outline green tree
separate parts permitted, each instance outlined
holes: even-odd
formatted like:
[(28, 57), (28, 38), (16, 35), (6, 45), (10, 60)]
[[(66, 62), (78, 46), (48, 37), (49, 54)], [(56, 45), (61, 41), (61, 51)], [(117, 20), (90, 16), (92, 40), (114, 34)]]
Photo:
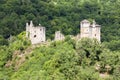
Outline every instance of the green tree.
[(102, 47), (99, 41), (98, 41), (95, 39), (83, 38), (77, 42), (76, 46), (76, 50), (78, 54), (80, 57), (80, 61), (81, 63), (83, 59), (83, 63), (84, 61), (86, 62), (82, 64), (86, 64), (85, 63), (89, 65), (94, 64), (95, 64), (95, 61), (99, 61), (99, 56), (101, 53), (103, 48)]

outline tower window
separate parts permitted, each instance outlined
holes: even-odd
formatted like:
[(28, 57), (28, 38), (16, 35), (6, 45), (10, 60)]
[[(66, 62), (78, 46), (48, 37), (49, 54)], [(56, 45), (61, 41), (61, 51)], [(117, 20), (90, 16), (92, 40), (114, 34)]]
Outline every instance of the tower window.
[(34, 35), (34, 39), (36, 36), (37, 35)]

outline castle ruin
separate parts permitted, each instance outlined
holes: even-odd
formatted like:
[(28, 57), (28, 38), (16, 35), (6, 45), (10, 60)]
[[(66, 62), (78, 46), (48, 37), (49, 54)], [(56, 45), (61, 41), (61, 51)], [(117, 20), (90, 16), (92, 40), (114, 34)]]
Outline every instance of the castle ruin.
[[(88, 20), (84, 19), (86, 20), (81, 21), (80, 24), (80, 32), (76, 37), (76, 39), (80, 39), (85, 37), (90, 38), (94, 38), (98, 40), (99, 42), (101, 40), (100, 37), (101, 39), (100, 34), (101, 36), (100, 30), (101, 26), (97, 24), (96, 23), (93, 19), (92, 25)], [(32, 21), (30, 21), (30, 24), (26, 23), (26, 37), (30, 39), (32, 44), (37, 44), (43, 42), (45, 42), (46, 38), (45, 34), (46, 32), (45, 31), (45, 27), (42, 27), (41, 25), (34, 27), (36, 26), (34, 26)], [(60, 31), (56, 31), (55, 34), (55, 39), (53, 40), (57, 41), (60, 40), (64, 40), (65, 38), (64, 36)]]
[(80, 30), (81, 34), (80, 32), (80, 38), (86, 37), (89, 38), (94, 38), (98, 40), (99, 42), (100, 40), (100, 28), (101, 26), (97, 24), (96, 23), (93, 19), (93, 21), (92, 25), (89, 21), (85, 19), (86, 20), (81, 21), (80, 26), (81, 29)]
[(41, 25), (34, 27), (36, 26), (34, 26), (32, 21), (30, 21), (30, 26), (27, 22), (26, 25), (26, 37), (30, 39), (32, 44), (37, 44), (43, 42), (45, 42), (46, 38), (45, 33), (45, 27), (42, 27)]

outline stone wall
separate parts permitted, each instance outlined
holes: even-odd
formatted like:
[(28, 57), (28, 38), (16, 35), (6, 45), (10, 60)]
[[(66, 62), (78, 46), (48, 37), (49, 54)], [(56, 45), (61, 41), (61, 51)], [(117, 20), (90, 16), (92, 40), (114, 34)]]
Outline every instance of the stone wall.
[(64, 40), (65, 37), (64, 36), (60, 31), (56, 31), (55, 34), (55, 41), (60, 40)]

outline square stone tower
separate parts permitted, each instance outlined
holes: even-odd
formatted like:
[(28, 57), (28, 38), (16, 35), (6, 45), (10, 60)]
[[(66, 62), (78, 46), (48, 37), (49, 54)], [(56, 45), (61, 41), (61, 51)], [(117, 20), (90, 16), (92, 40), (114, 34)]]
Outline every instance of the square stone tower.
[(42, 27), (41, 25), (34, 27), (36, 26), (34, 26), (32, 21), (30, 21), (30, 26), (27, 22), (26, 25), (26, 37), (30, 39), (32, 44), (37, 44), (43, 42), (45, 42), (46, 38), (45, 33), (45, 27)]
[(90, 38), (91, 36), (90, 26), (90, 22), (89, 21), (85, 19), (86, 20), (81, 21), (80, 27), (81, 25), (81, 32), (80, 30), (81, 34), (81, 39), (82, 37), (86, 37)]
[(81, 21), (80, 26), (81, 24), (81, 29), (80, 33), (81, 31), (80, 38), (86, 37), (91, 38), (96, 38), (99, 42), (100, 40), (100, 28), (101, 26), (97, 24), (96, 23), (93, 19), (93, 21), (92, 25), (89, 21), (85, 19), (86, 20)]

